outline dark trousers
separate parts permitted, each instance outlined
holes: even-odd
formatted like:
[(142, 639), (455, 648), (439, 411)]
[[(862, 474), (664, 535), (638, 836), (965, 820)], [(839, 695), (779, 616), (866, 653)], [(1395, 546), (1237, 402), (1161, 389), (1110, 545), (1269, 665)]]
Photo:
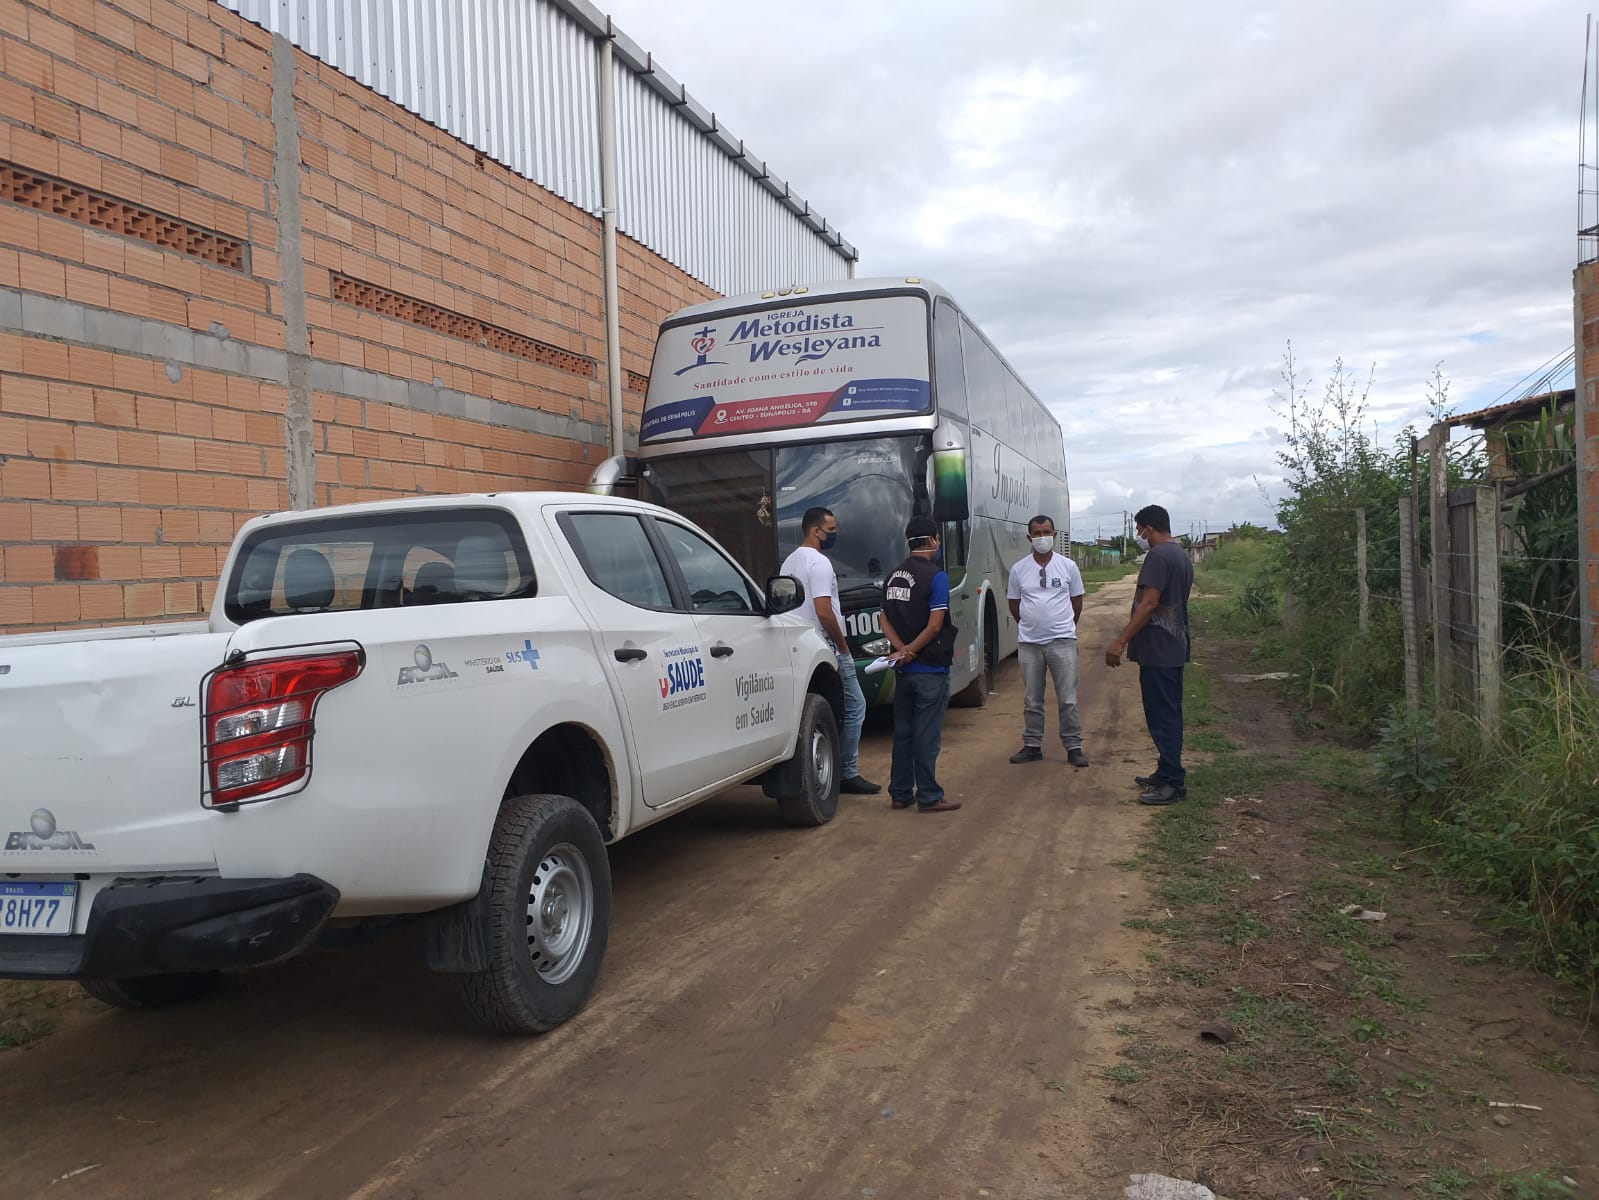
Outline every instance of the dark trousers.
[(1158, 784), (1168, 784), (1178, 789), (1186, 787), (1186, 771), (1181, 762), (1183, 735), (1183, 667), (1165, 668), (1140, 665), (1140, 684), (1147, 727), (1158, 751), (1159, 759), (1154, 778)]
[(942, 722), (949, 698), (950, 678), (947, 673), (923, 673), (899, 672), (895, 678), (893, 747), (889, 792), (892, 799), (903, 802), (915, 799), (921, 806), (931, 806), (942, 800), (944, 793), (935, 776), (936, 761), (941, 749)]

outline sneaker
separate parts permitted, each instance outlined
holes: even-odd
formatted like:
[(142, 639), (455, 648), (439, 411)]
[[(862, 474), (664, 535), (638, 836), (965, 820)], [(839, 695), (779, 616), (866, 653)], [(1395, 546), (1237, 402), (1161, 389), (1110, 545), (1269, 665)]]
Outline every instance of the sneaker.
[(1081, 748), (1068, 749), (1067, 756), (1068, 762), (1075, 768), (1085, 768), (1089, 766), (1089, 761), (1084, 752)]
[(865, 795), (874, 794), (881, 792), (881, 786), (858, 775), (842, 780), (840, 787), (842, 793)]
[(1178, 788), (1171, 785), (1162, 783), (1156, 785), (1149, 790), (1141, 793), (1138, 799), (1140, 804), (1150, 806), (1165, 806), (1186, 799), (1186, 788)]
[(922, 813), (931, 813), (955, 811), (962, 807), (961, 802), (942, 799), (933, 805), (918, 805), (918, 811)]
[(1011, 756), (1009, 760), (1012, 763), (1021, 763), (1039, 761), (1043, 758), (1041, 747), (1023, 746), (1020, 750)]

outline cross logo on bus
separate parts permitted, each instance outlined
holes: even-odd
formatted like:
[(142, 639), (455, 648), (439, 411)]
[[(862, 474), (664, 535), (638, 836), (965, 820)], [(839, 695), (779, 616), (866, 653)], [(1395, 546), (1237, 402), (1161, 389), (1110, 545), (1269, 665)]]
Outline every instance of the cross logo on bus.
[(690, 337), (690, 346), (697, 356), (694, 362), (675, 371), (674, 375), (679, 376), (691, 370), (708, 365), (727, 365), (723, 362), (708, 360), (708, 354), (715, 348), (716, 340), (713, 336), (717, 328), (707, 325)]

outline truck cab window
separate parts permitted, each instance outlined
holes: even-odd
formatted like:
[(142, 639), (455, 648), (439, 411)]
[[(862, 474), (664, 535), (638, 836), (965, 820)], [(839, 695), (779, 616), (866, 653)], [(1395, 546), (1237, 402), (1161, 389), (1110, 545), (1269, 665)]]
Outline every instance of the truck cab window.
[(590, 580), (612, 596), (641, 608), (666, 611), (673, 607), (671, 592), (661, 564), (639, 518), (629, 513), (562, 513), (560, 520)]

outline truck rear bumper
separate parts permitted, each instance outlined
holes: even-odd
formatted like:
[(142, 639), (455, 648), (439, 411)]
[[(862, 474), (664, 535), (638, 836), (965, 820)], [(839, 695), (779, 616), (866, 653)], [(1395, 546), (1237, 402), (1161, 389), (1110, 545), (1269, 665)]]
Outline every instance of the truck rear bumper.
[(303, 874), (277, 879), (168, 878), (130, 881), (105, 888), (95, 895), (85, 933), (68, 937), (0, 935), (0, 978), (110, 979), (258, 966), (299, 953), (312, 943), (339, 899), (339, 890), (315, 876)]

